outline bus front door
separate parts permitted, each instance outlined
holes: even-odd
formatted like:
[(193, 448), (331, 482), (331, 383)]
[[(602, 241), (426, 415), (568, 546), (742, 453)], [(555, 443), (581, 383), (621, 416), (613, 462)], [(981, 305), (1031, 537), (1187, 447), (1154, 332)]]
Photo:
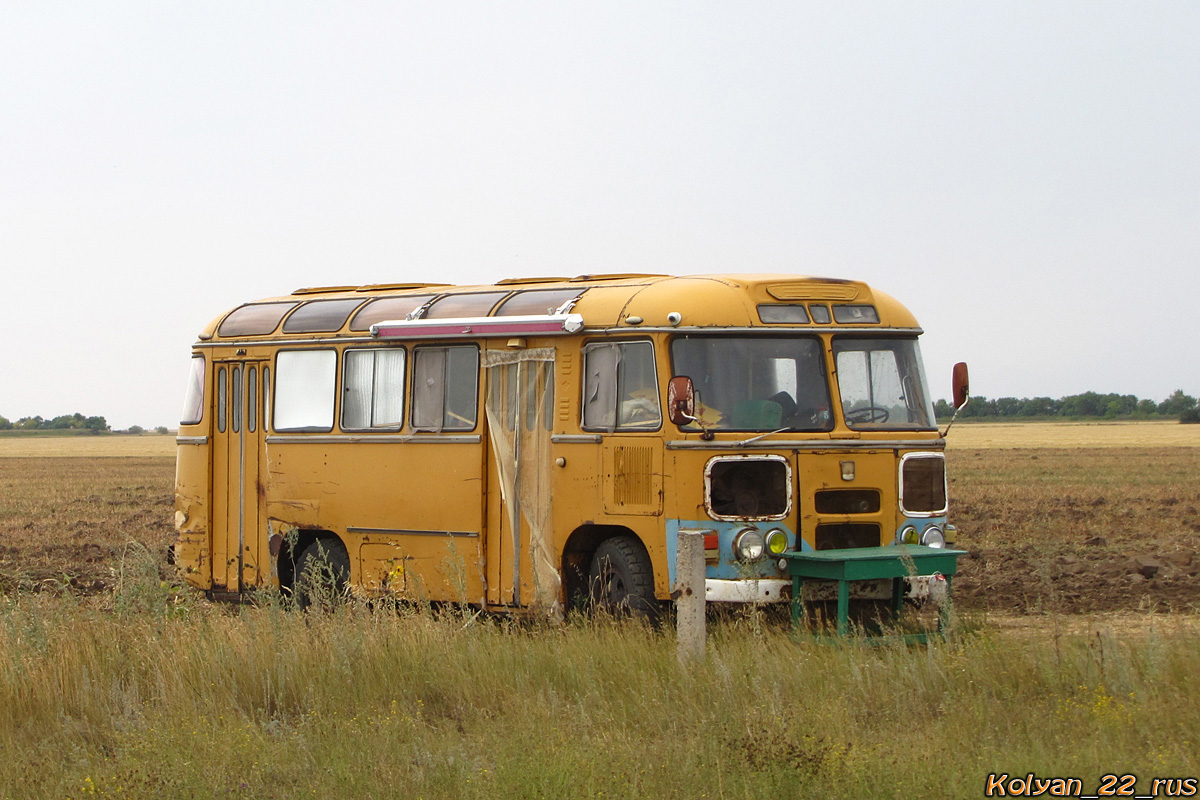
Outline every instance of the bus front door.
[(264, 392), (267, 378), (264, 368), (265, 361), (217, 361), (214, 377), (215, 424), (213, 430), (212, 496), (213, 500), (212, 533), (213, 595), (236, 594), (259, 582), (259, 564), (266, 563), (260, 550), (266, 546), (259, 529), (263, 519), (260, 469), (262, 465)]

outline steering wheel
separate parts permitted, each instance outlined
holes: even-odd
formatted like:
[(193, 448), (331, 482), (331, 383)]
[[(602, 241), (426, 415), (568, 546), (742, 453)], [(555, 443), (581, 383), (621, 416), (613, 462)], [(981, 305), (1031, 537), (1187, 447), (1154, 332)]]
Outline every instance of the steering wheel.
[(889, 410), (885, 408), (876, 406), (866, 406), (851, 410), (845, 413), (846, 421), (852, 423), (882, 423), (887, 421), (889, 417)]

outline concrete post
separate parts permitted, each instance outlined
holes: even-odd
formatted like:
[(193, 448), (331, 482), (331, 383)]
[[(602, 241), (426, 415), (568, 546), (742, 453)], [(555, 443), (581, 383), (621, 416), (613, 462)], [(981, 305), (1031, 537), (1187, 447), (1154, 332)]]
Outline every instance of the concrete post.
[(678, 647), (678, 658), (683, 664), (704, 662), (706, 647), (706, 616), (704, 530), (680, 529), (677, 538), (676, 583), (673, 593), (676, 599), (676, 612)]

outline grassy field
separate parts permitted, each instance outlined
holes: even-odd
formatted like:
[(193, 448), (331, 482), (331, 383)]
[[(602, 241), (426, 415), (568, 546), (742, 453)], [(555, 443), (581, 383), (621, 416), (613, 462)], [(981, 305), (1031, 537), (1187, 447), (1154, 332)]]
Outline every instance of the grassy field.
[(713, 622), (706, 664), (680, 668), (670, 633), (620, 621), (573, 618), (556, 627), (475, 616), (470, 610), (345, 607), (328, 616), (291, 613), (270, 595), (251, 607), (215, 606), (176, 584), (162, 557), (171, 534), (173, 466), (170, 437), (81, 437), (64, 445), (109, 441), (134, 449), (124, 453), (28, 451), (29, 440), (0, 439), (0, 790), (0, 797), (167, 797), (958, 797), (981, 796), (989, 773), (1079, 778), (1090, 793), (1104, 774), (1135, 774), (1147, 794), (1153, 779), (1200, 774), (1200, 705), (1193, 699), (1200, 680), (1197, 557), (1200, 455), (1189, 426), (1150, 423), (1119, 426), (956, 425), (951, 434), (952, 510), (967, 557), (954, 587), (961, 616), (956, 637), (927, 647), (828, 645), (791, 637), (776, 619), (753, 611)]

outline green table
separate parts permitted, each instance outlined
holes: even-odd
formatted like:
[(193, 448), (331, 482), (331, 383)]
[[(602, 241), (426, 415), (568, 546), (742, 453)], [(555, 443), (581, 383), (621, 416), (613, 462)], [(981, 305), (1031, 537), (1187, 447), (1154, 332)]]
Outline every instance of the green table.
[[(798, 628), (804, 616), (802, 589), (806, 578), (838, 581), (837, 636), (844, 636), (848, 633), (849, 583), (853, 581), (893, 579), (892, 609), (897, 616), (902, 609), (904, 596), (904, 578), (940, 574), (946, 577), (948, 602), (951, 578), (957, 571), (957, 559), (967, 551), (918, 545), (891, 545), (891, 546), (810, 551), (787, 551), (782, 554), (793, 582), (791, 606), (793, 626)], [(939, 630), (946, 616), (943, 612), (939, 618)]]

